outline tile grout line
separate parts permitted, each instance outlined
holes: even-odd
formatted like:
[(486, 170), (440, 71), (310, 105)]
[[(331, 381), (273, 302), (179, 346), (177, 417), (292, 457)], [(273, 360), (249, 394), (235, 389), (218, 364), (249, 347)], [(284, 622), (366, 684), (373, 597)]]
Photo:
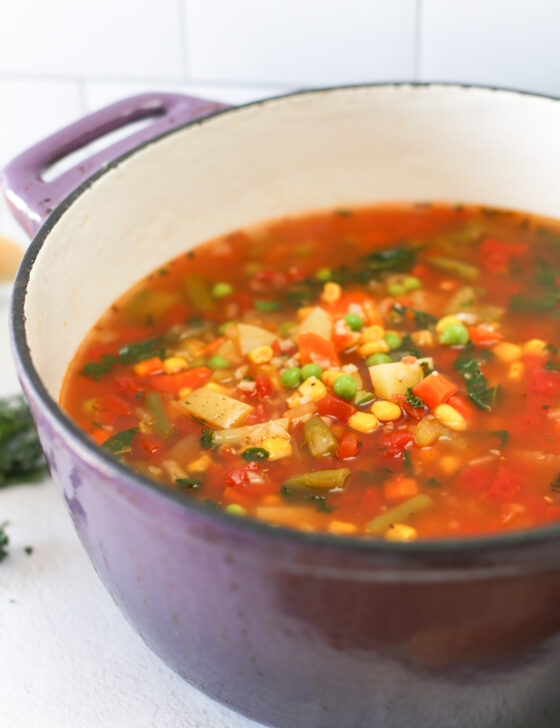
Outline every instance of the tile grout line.
[(421, 52), (422, 40), (422, 24), (423, 4), (423, 0), (416, 0), (415, 15), (414, 38), (414, 67), (413, 72), (415, 81), (419, 81), (420, 79)]

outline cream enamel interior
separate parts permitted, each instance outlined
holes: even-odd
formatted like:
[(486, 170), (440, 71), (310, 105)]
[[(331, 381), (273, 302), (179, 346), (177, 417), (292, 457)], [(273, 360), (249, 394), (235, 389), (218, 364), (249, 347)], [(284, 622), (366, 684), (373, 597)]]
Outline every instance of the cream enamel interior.
[(550, 217), (559, 217), (560, 183), (560, 103), (552, 99), (484, 89), (437, 86), (375, 86), (312, 92), (263, 102), (192, 125), (138, 151), (96, 181), (64, 213), (48, 235), (32, 269), (25, 303), (26, 331), (33, 362), (50, 395), (56, 400), (68, 365), (85, 335), (105, 309), (135, 282), (162, 263), (212, 237), (265, 219), (316, 209), (381, 201), (433, 199), (479, 203), (523, 210)]

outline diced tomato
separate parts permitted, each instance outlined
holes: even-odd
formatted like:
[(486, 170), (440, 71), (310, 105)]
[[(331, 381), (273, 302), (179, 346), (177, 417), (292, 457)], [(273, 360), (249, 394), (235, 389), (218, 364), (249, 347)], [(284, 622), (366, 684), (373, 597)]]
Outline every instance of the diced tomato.
[(411, 271), (411, 275), (420, 279), (425, 279), (431, 275), (431, 270), (427, 265), (422, 263), (418, 263), (413, 267)]
[(489, 490), (494, 480), (495, 474), (495, 469), (489, 465), (483, 464), (467, 466), (459, 473), (455, 480), (455, 485), (464, 491), (471, 493), (477, 493)]
[(433, 372), (412, 388), (413, 393), (421, 399), (427, 407), (433, 410), (439, 405), (445, 402), (452, 395), (457, 391), (457, 386), (448, 378), (437, 372)]
[(382, 436), (381, 442), (386, 449), (382, 456), (389, 458), (402, 458), (404, 451), (410, 447), (414, 440), (413, 434), (404, 430), (396, 430)]
[(165, 313), (164, 319), (166, 327), (169, 327), (184, 324), (192, 310), (186, 304), (177, 303), (169, 308)]
[(358, 454), (360, 447), (360, 443), (356, 434), (346, 430), (339, 441), (337, 452), (337, 457), (342, 460), (353, 458)]
[(327, 362), (336, 367), (339, 363), (338, 355), (332, 342), (325, 339), (313, 333), (301, 333), (298, 337), (298, 342), (301, 364)]
[(496, 475), (488, 491), (487, 495), (489, 499), (502, 502), (511, 500), (520, 489), (522, 481), (518, 474), (504, 465), (500, 464)]
[(419, 491), (417, 481), (413, 478), (398, 475), (386, 481), (383, 486), (385, 498), (389, 501), (392, 502), (408, 499), (418, 494)]
[(269, 286), (280, 289), (286, 286), (286, 276), (282, 273), (274, 269), (261, 269), (254, 274), (252, 281), (255, 285), (254, 287), (260, 290)]
[(252, 461), (244, 465), (233, 469), (227, 472), (224, 479), (225, 485), (232, 488), (241, 489), (242, 493), (249, 495), (264, 495), (277, 492), (278, 488), (277, 484), (270, 482), (263, 478), (263, 482), (252, 482), (250, 476), (251, 472), (256, 474), (259, 470), (259, 466), (256, 462)]
[(419, 419), (423, 418), (427, 413), (428, 415), (428, 410), (424, 407), (413, 407), (410, 403), (406, 401), (406, 395), (395, 395), (392, 400), (399, 405), (405, 411), (407, 415), (415, 419)]
[(183, 388), (189, 388), (193, 389), (198, 387), (205, 383), (210, 377), (212, 372), (209, 368), (202, 366), (183, 372), (179, 372), (176, 374), (166, 374), (152, 375), (149, 380), (149, 384), (159, 391), (176, 393)]
[(136, 378), (131, 376), (123, 375), (124, 376), (115, 377), (115, 382), (117, 386), (126, 392), (130, 393), (135, 395), (142, 391), (146, 390), (146, 387), (143, 382), (140, 381)]
[(242, 486), (246, 481), (248, 472), (253, 472), (257, 470), (258, 466), (256, 462), (252, 461), (242, 466), (240, 466), (229, 471), (225, 474), (224, 481), (228, 487), (236, 488)]
[(95, 442), (100, 445), (104, 443), (110, 436), (111, 438), (111, 433), (102, 429), (98, 429), (90, 433), (90, 435)]
[(347, 422), (350, 417), (358, 410), (353, 405), (346, 401), (334, 395), (329, 394), (317, 402), (317, 408), (319, 415), (332, 417), (338, 421), (343, 422)]
[(466, 326), (471, 340), (476, 346), (483, 347), (491, 346), (504, 339), (502, 334), (494, 330), (484, 326)]
[(272, 342), (271, 347), (273, 351), (276, 356), (280, 356), (282, 354), (282, 350), (278, 339), (276, 339)]
[(269, 397), (274, 393), (274, 387), (271, 379), (267, 375), (261, 374), (257, 374), (255, 378), (256, 385), (256, 389), (259, 396), (264, 398)]
[(496, 238), (488, 237), (482, 243), (479, 250), (481, 262), (484, 268), (492, 272), (506, 272), (512, 258), (518, 258), (523, 256), (530, 250), (525, 243), (504, 241)]
[(262, 423), (268, 420), (269, 418), (265, 403), (259, 403), (254, 407), (252, 412), (248, 415), (244, 421), (243, 425), (250, 425)]
[(154, 456), (158, 455), (165, 447), (164, 443), (156, 437), (151, 435), (143, 435), (138, 438), (138, 444), (140, 445), (147, 455)]
[(535, 369), (530, 372), (528, 380), (528, 392), (535, 394), (542, 394), (550, 396), (555, 396), (560, 394), (560, 372), (555, 370)]

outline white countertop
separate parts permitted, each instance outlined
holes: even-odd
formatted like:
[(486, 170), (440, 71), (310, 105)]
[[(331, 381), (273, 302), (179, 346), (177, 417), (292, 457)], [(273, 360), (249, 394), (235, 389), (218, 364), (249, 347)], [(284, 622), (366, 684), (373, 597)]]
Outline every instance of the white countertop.
[[(147, 647), (121, 614), (101, 583), (76, 535), (62, 498), (52, 480), (48, 479), (39, 484), (14, 486), (0, 489), (0, 523), (8, 520), (9, 556), (0, 563), (0, 727), (5, 728), (163, 728), (258, 728), (256, 724), (215, 703), (186, 683), (163, 664)], [(0, 396), (16, 392), (18, 388), (8, 344), (8, 289), (0, 287)], [(33, 546), (32, 555), (25, 554), (25, 546)]]

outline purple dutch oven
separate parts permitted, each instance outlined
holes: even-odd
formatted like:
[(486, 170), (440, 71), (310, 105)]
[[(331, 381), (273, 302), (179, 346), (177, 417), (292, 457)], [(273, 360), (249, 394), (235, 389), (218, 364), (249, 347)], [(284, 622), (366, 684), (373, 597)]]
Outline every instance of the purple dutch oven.
[[(150, 647), (186, 680), (232, 708), (263, 723), (284, 728), (436, 728), (559, 728), (560, 716), (560, 526), (490, 538), (399, 544), (292, 531), (206, 509), (133, 473), (90, 441), (56, 405), (64, 374), (82, 338), (113, 300), (156, 266), (207, 239), (265, 219), (317, 209), (387, 200), (443, 199), (521, 209), (546, 216), (559, 217), (560, 181), (560, 102), (544, 97), (474, 87), (379, 85), (304, 92), (230, 109), (220, 104), (180, 96), (149, 94), (121, 101), (66, 128), (19, 156), (3, 171), (2, 184), (15, 216), (34, 237), (17, 277), (13, 299), (12, 334), (19, 375), (34, 414), (53, 475), (60, 486), (81, 540), (108, 591)], [(152, 116), (153, 124), (47, 183), (40, 176), (50, 164), (87, 143), (129, 122)]]

